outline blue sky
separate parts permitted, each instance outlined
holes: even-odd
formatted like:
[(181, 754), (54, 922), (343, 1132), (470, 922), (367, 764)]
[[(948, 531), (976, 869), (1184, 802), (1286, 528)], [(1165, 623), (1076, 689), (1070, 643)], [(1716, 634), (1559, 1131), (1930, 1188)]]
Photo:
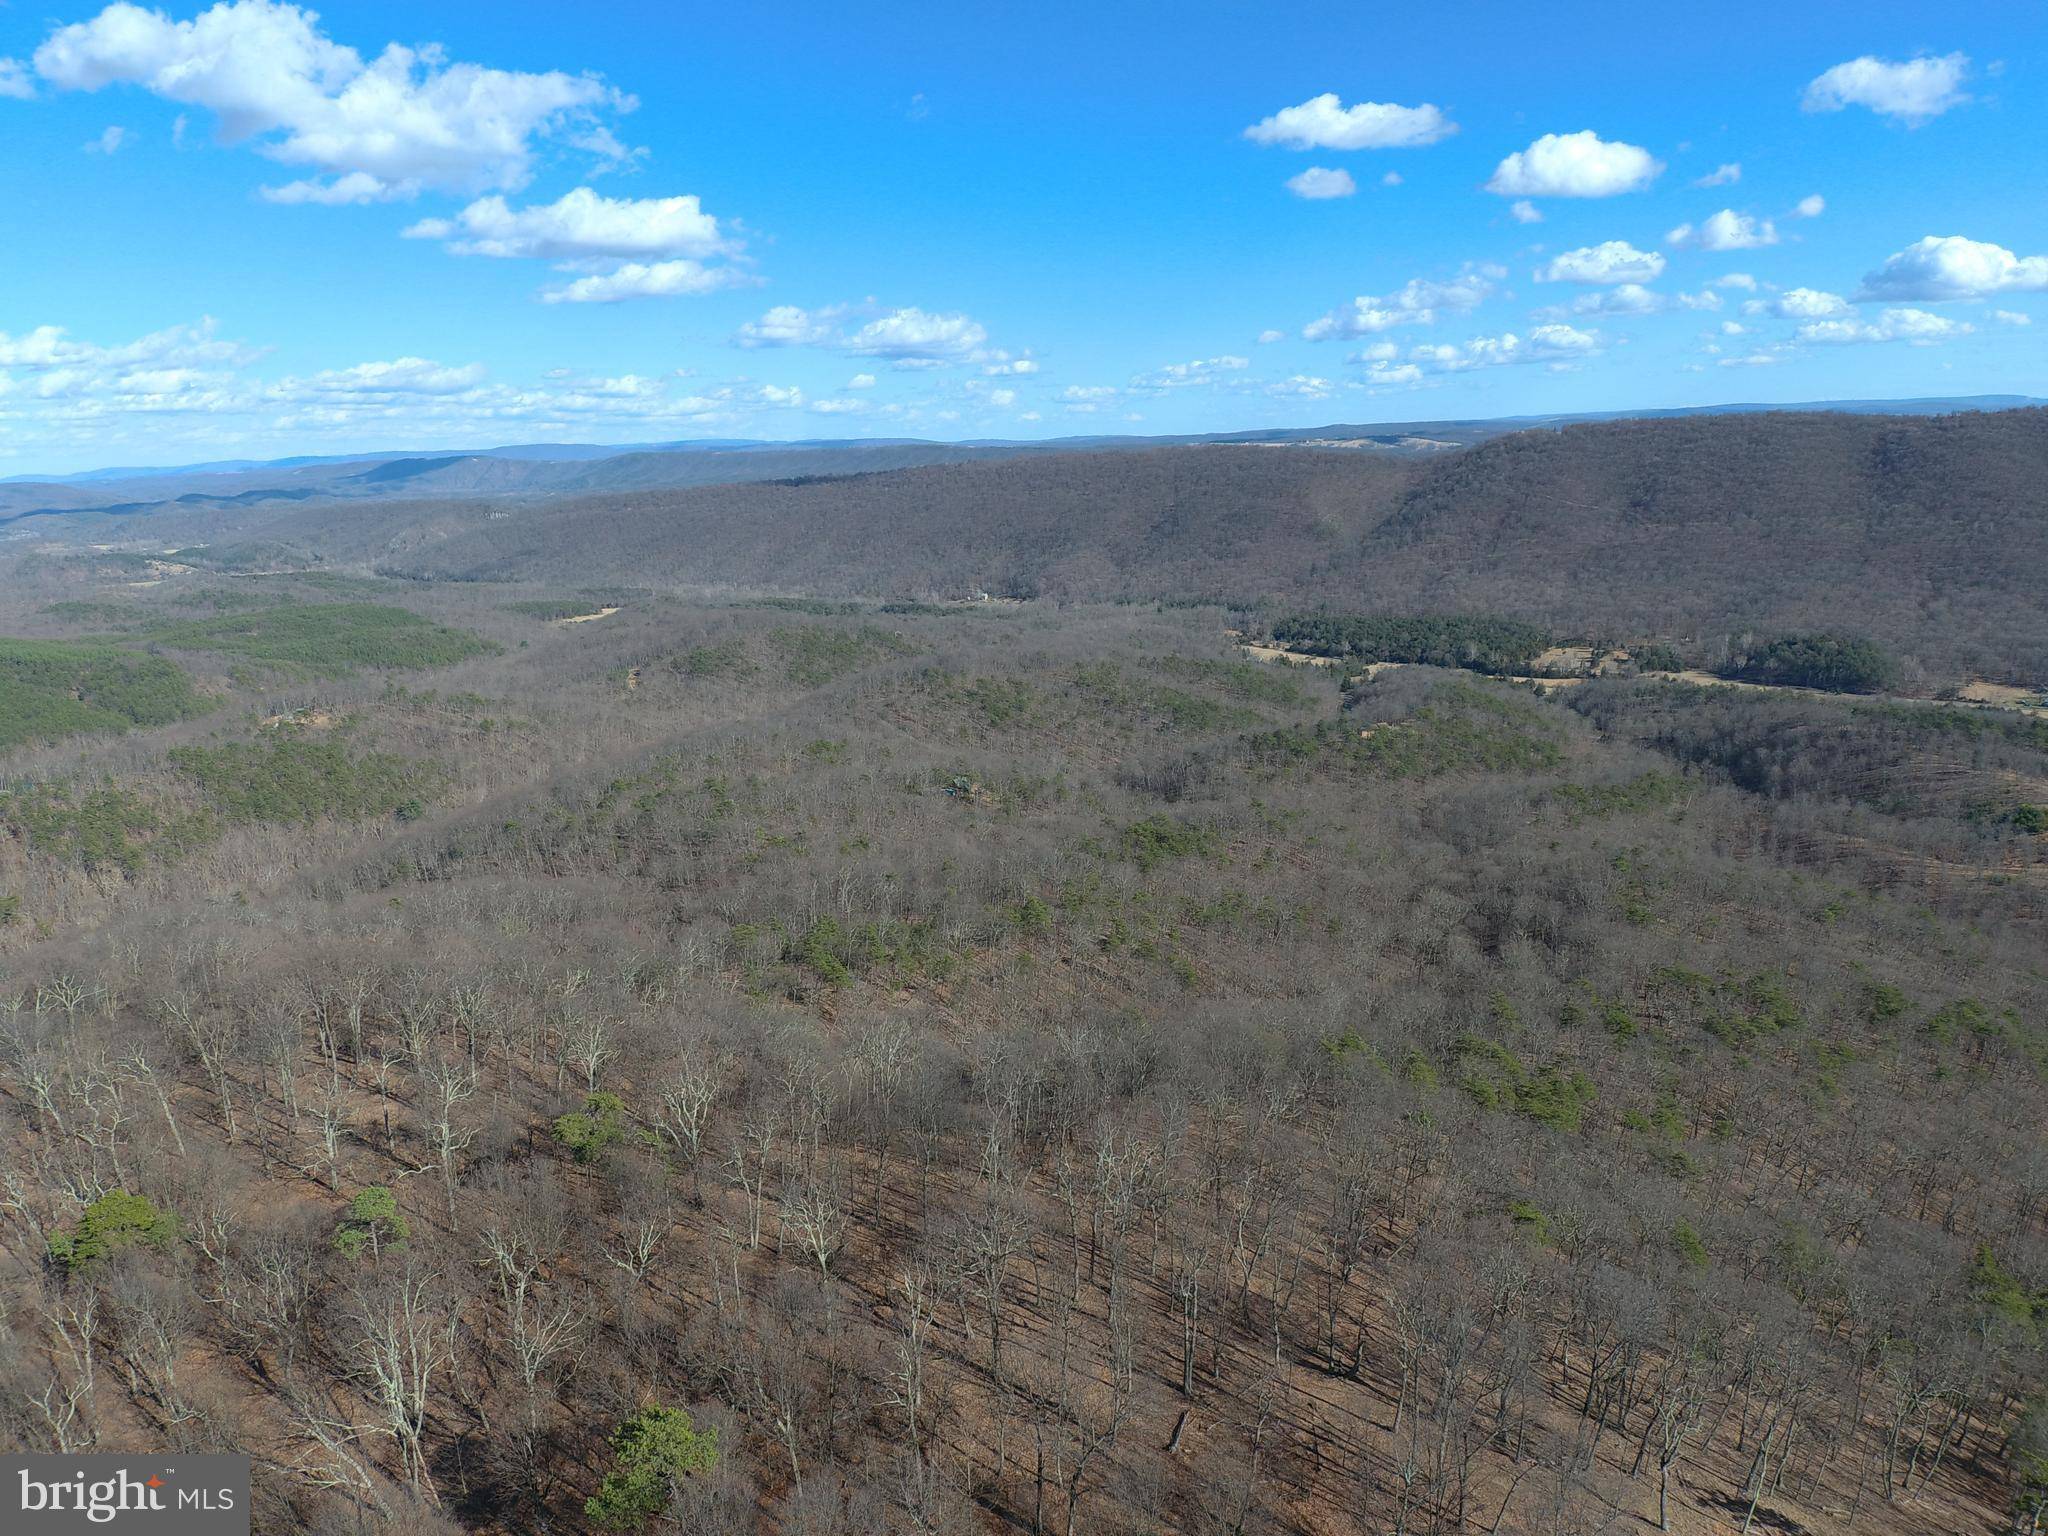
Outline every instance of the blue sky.
[(1026, 437), (1424, 419), (1764, 400), (2048, 392), (2048, 9), (2038, 4), (1724, 4), (1663, 20), (1636, 4), (1096, 4), (334, 5), (318, 12), (244, 0), (206, 10), (0, 0), (0, 474), (374, 448), (723, 437)]

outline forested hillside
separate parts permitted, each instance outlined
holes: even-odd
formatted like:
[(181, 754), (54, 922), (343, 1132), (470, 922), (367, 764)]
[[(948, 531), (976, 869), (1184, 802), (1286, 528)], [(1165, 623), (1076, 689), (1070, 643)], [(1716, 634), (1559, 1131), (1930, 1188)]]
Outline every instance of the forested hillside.
[[(2048, 1498), (2048, 723), (2027, 714), (1601, 676), (1553, 694), (1419, 661), (1524, 665), (1535, 634), (1418, 616), (1326, 626), (1355, 658), (1327, 668), (1247, 661), (1220, 606), (866, 603), (681, 592), (655, 557), (675, 531), (586, 507), (562, 514), (627, 581), (426, 582), (427, 565), (508, 521), (409, 551), (414, 576), (136, 574), (43, 553), (8, 566), (12, 682), (48, 705), (0, 752), (0, 1431), (11, 1449), (251, 1452), (260, 1532), (1327, 1533), (2005, 1533)], [(1402, 471), (1326, 456), (1206, 450), (1122, 461), (1144, 496), (1078, 524), (1095, 473), (1077, 459), (1035, 464), (1016, 558), (1076, 584), (1178, 559), (1181, 573), (1361, 560), (1385, 517), (1428, 525)], [(978, 466), (720, 496), (847, 507), (893, 483), (981, 484)], [(986, 505), (953, 549), (897, 544), (898, 557), (1001, 587), (964, 556), (1002, 531)], [(717, 552), (746, 534), (694, 511)]]
[(1932, 417), (1776, 413), (1600, 423), (1520, 433), (1424, 460), (1306, 447), (1201, 445), (1134, 452), (1046, 455), (873, 474), (565, 499), (296, 505), (221, 523), (203, 511), (152, 521), (170, 539), (227, 547), (253, 540), (291, 549), (299, 560), (430, 580), (536, 580), (571, 563), (580, 580), (687, 582), (835, 597), (957, 597), (977, 592), (1069, 602), (1215, 598), (1256, 608), (1402, 614), (1458, 613), (1541, 623), (1568, 637), (1616, 643), (1656, 638), (1718, 653), (1739, 649), (1755, 634), (1847, 628), (1886, 645), (1921, 691), (1976, 675), (2029, 683), (2048, 675), (2048, 613), (2037, 574), (2048, 565), (2048, 410)]

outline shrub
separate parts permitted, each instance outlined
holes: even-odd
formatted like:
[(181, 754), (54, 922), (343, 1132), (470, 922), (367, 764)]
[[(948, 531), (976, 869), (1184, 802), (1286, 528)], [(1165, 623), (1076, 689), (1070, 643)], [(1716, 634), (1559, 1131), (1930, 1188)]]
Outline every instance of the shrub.
[(403, 1243), (409, 1235), (409, 1225), (397, 1206), (394, 1194), (386, 1185), (372, 1185), (358, 1192), (352, 1200), (335, 1236), (335, 1247), (347, 1256), (354, 1259), (367, 1245), (374, 1258), (385, 1247)]
[(624, 1104), (618, 1096), (607, 1092), (595, 1092), (587, 1095), (583, 1110), (559, 1116), (553, 1124), (553, 1135), (558, 1142), (570, 1150), (579, 1163), (595, 1162), (625, 1137)]
[(115, 1189), (91, 1202), (71, 1228), (51, 1234), (48, 1246), (51, 1259), (71, 1274), (91, 1269), (115, 1254), (139, 1243), (160, 1250), (176, 1239), (178, 1228), (175, 1217), (158, 1209), (147, 1197)]
[(672, 1501), (677, 1484), (689, 1476), (715, 1467), (718, 1451), (716, 1430), (697, 1431), (687, 1411), (652, 1405), (625, 1419), (611, 1438), (615, 1464), (596, 1494), (585, 1502), (586, 1514), (594, 1523), (616, 1529), (636, 1529), (664, 1512)]

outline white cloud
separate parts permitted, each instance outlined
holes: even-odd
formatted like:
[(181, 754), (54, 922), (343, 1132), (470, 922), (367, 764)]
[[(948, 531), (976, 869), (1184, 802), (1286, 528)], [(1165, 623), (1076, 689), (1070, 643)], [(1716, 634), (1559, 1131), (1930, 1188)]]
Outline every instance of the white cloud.
[(1826, 291), (1800, 287), (1788, 291), (1761, 307), (1782, 318), (1813, 320), (1834, 318), (1850, 313), (1850, 304), (1840, 296)]
[(33, 57), (37, 74), (57, 89), (93, 91), (112, 85), (135, 84), (169, 101), (211, 109), (227, 143), (251, 141), (265, 156), (336, 180), (295, 184), (284, 201), (336, 201), (344, 179), (352, 201), (411, 198), (423, 189), (472, 194), (495, 189), (516, 190), (531, 178), (537, 140), (554, 139), (610, 161), (619, 148), (598, 114), (636, 105), (595, 76), (507, 71), (449, 61), (436, 45), (415, 49), (392, 43), (371, 61), (321, 32), (315, 13), (273, 0), (225, 0), (184, 23), (122, 0), (90, 20), (57, 29)]
[(904, 361), (946, 361), (966, 359), (988, 339), (984, 328), (965, 314), (934, 314), (909, 306), (871, 320), (845, 339), (845, 349), (852, 353)]
[(992, 377), (1036, 375), (1040, 370), (1040, 364), (1027, 351), (1021, 355), (1014, 357), (1002, 349), (992, 349), (986, 355), (982, 368), (983, 375)]
[(1235, 355), (1224, 355), (1216, 357), (1166, 365), (1150, 373), (1133, 376), (1132, 387), (1143, 389), (1169, 389), (1214, 382), (1219, 378), (1241, 372), (1249, 368), (1250, 359)]
[(1573, 314), (1647, 314), (1659, 312), (1666, 307), (1666, 297), (1638, 283), (1624, 282), (1612, 288), (1583, 295), (1574, 301), (1571, 307)]
[(783, 305), (773, 307), (757, 320), (744, 323), (733, 337), (737, 345), (750, 348), (827, 345), (835, 338), (837, 321), (845, 314), (844, 309), (836, 307), (813, 312), (797, 306)]
[(1970, 69), (1967, 56), (1959, 52), (1941, 56), (1920, 56), (1902, 64), (1866, 55), (1831, 68), (1809, 83), (1802, 106), (1807, 112), (1831, 112), (1856, 104), (1916, 127), (1971, 99), (1960, 88)]
[(1337, 386), (1329, 379), (1317, 376), (1298, 374), (1266, 385), (1266, 394), (1277, 397), (1319, 400), (1328, 398), (1334, 393)]
[(863, 372), (855, 375), (849, 379), (844, 387), (849, 390), (866, 390), (875, 387), (877, 380), (875, 374)]
[(1973, 331), (1972, 325), (1914, 308), (1887, 308), (1874, 323), (1857, 319), (1816, 321), (1801, 326), (1797, 334), (1802, 341), (1820, 343), (1842, 343), (1903, 341), (1924, 346)]
[(572, 261), (600, 258), (707, 257), (730, 254), (734, 247), (694, 195), (643, 199), (609, 199), (586, 187), (576, 188), (552, 203), (513, 209), (502, 196), (485, 197), (469, 204), (453, 219), (425, 219), (403, 231), (406, 238), (443, 240), (456, 255)]
[(1436, 106), (1427, 103), (1414, 107), (1364, 101), (1346, 109), (1335, 93), (1325, 93), (1275, 113), (1245, 130), (1244, 137), (1256, 143), (1302, 150), (1314, 149), (1349, 150), (1425, 146), (1457, 132), (1457, 127)]
[(1561, 253), (1536, 272), (1536, 279), (1541, 282), (1568, 282), (1590, 284), (1639, 283), (1654, 280), (1663, 272), (1667, 261), (1660, 253), (1640, 251), (1625, 241), (1614, 240)]
[(1758, 248), (1778, 244), (1779, 237), (1772, 220), (1759, 218), (1724, 208), (1703, 220), (1696, 226), (1689, 223), (1678, 226), (1667, 233), (1665, 242), (1672, 247), (1688, 247), (1717, 252)]
[(1459, 372), (1478, 368), (1519, 364), (1569, 365), (1601, 351), (1600, 334), (1558, 322), (1534, 326), (1525, 337), (1512, 332), (1472, 338), (1461, 345), (1431, 344), (1414, 347), (1409, 354), (1411, 362), (1430, 372)]
[(1391, 295), (1362, 295), (1306, 326), (1302, 333), (1304, 340), (1316, 341), (1373, 334), (1399, 326), (1433, 324), (1443, 312), (1463, 313), (1476, 307), (1494, 292), (1500, 274), (1496, 268), (1470, 268), (1455, 279), (1443, 282), (1415, 278)]
[(1591, 129), (1569, 134), (1547, 134), (1502, 160), (1485, 188), (1501, 196), (1596, 198), (1645, 189), (1664, 168), (1647, 150), (1627, 143), (1602, 141)]
[(1540, 209), (1532, 202), (1522, 198), (1512, 204), (1509, 211), (1511, 216), (1516, 222), (1527, 225), (1542, 223), (1544, 217)]
[(107, 127), (97, 136), (83, 146), (86, 152), (111, 156), (119, 151), (130, 139), (129, 131), (125, 127), (114, 125)]
[(367, 363), (281, 381), (275, 391), (285, 397), (330, 396), (451, 395), (471, 390), (483, 381), (485, 370), (479, 363), (452, 368), (426, 359), (410, 356), (388, 361)]
[(1319, 167), (1309, 167), (1288, 180), (1284, 185), (1298, 197), (1309, 200), (1325, 200), (1353, 196), (1357, 189), (1356, 183), (1348, 170)]
[(1825, 199), (1820, 194), (1811, 194), (1801, 199), (1793, 209), (1792, 216), (1807, 219), (1818, 217), (1825, 211), (1826, 205)]
[(1260, 331), (1256, 339), (1259, 344), (1264, 345), (1280, 342), (1287, 338), (1287, 332), (1273, 327)]
[(2008, 248), (1959, 236), (1927, 236), (1889, 257), (1882, 267), (1864, 277), (1862, 299), (1934, 301), (1979, 298), (2001, 293), (2048, 290), (2048, 256), (2018, 257)]
[(1742, 179), (1742, 166), (1736, 162), (1723, 163), (1715, 170), (1694, 180), (1692, 185), (1697, 188), (1706, 188), (1737, 183)]
[(2033, 323), (2031, 315), (2022, 312), (2001, 309), (1993, 311), (1993, 319), (2001, 325), (2016, 327), (2028, 327)]
[(988, 398), (991, 404), (999, 408), (1008, 408), (1015, 404), (1018, 397), (1017, 393), (1014, 389), (1002, 388), (990, 391)]
[(733, 266), (708, 266), (685, 257), (653, 264), (625, 263), (610, 271), (583, 276), (561, 286), (542, 291), (541, 300), (547, 303), (614, 303), (633, 299), (699, 295), (737, 286), (748, 286), (759, 280)]
[(1398, 171), (1388, 170), (1380, 179), (1382, 185), (1390, 188), (1399, 186), (1403, 184), (1403, 178)]
[(20, 60), (0, 56), (0, 99), (32, 100), (35, 95), (34, 85), (27, 67)]
[(1754, 291), (1758, 286), (1757, 280), (1750, 274), (1737, 272), (1728, 274), (1713, 281), (1713, 287), (1747, 291)]

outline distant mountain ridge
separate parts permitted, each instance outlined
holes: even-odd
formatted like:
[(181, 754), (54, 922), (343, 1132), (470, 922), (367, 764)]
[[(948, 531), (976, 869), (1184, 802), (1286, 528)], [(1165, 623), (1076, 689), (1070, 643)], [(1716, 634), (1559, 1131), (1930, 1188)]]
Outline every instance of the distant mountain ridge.
[(1124, 452), (1201, 443), (1263, 443), (1281, 446), (1315, 445), (1392, 455), (1426, 454), (1467, 446), (1512, 432), (1591, 421), (1786, 412), (1918, 415), (2021, 408), (2045, 403), (2021, 396), (1996, 395), (1913, 400), (1718, 405), (1588, 414), (1364, 423), (1149, 437), (1106, 435), (1037, 440), (820, 439), (785, 442), (744, 439), (708, 439), (621, 445), (534, 443), (480, 449), (299, 456), (269, 461), (229, 460), (162, 468), (108, 468), (61, 476), (0, 478), (0, 525), (17, 519), (94, 513), (127, 519), (170, 504), (241, 506), (264, 500), (293, 501), (319, 497), (568, 495), (878, 472), (926, 465), (1075, 452)]

